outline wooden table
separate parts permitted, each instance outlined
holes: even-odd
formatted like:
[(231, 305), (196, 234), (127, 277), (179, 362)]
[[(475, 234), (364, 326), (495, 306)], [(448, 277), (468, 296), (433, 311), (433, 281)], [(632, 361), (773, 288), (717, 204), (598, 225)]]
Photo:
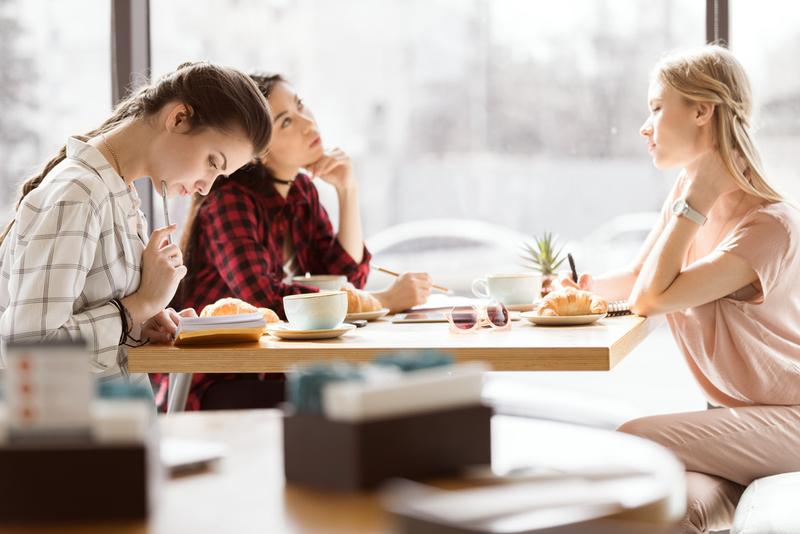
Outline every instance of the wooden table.
[[(277, 409), (234, 412), (194, 412), (159, 417), (163, 437), (212, 440), (224, 443), (230, 451), (217, 468), (210, 471), (167, 480), (159, 497), (160, 505), (147, 524), (89, 524), (44, 526), (6, 529), (0, 524), (0, 531), (29, 534), (92, 534), (105, 532), (163, 534), (190, 532), (197, 534), (230, 532), (284, 534), (387, 534), (391, 532), (388, 514), (382, 510), (377, 493), (336, 494), (285, 485), (283, 473), (281, 413)], [(652, 443), (624, 434), (557, 423), (495, 415), (492, 422), (493, 466), (501, 471), (520, 466), (546, 466), (551, 469), (575, 472), (617, 468), (634, 469), (651, 477), (654, 508), (649, 511), (651, 523), (632, 532), (658, 532), (657, 528), (681, 516), (684, 505), (684, 479), (682, 466), (670, 453)], [(464, 482), (437, 481), (440, 487), (462, 487)], [(642, 509), (634, 517), (642, 519)]]
[(353, 362), (366, 362), (378, 355), (393, 351), (410, 351), (437, 350), (449, 353), (458, 361), (481, 360), (489, 362), (495, 371), (607, 371), (613, 368), (661, 323), (658, 319), (629, 316), (604, 319), (592, 325), (571, 327), (547, 327), (535, 326), (525, 321), (517, 321), (509, 331), (493, 331), (486, 329), (473, 334), (453, 334), (444, 323), (416, 324), (394, 324), (387, 320), (376, 321), (334, 340), (314, 341), (282, 341), (268, 335), (262, 337), (260, 343), (177, 347), (161, 345), (151, 345), (129, 350), (128, 368), (132, 373), (155, 372), (189, 373), (194, 372), (285, 372), (298, 363), (323, 360), (339, 360)]

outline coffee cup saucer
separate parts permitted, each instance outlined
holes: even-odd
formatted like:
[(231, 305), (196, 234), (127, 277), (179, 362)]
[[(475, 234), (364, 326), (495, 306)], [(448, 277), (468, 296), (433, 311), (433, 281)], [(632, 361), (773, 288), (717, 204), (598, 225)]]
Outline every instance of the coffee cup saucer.
[(344, 323), (330, 329), (300, 329), (288, 323), (273, 323), (267, 325), (267, 332), (276, 337), (281, 339), (298, 340), (330, 339), (339, 337), (351, 331), (356, 329), (356, 325)]
[(373, 311), (348, 313), (345, 318), (346, 321), (360, 320), (364, 320), (371, 321), (381, 318), (389, 314), (390, 310), (387, 308), (383, 308)]

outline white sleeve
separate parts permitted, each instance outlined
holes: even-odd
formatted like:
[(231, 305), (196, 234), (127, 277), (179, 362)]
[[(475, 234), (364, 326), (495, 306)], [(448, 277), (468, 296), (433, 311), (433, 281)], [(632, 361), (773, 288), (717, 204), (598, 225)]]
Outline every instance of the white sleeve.
[(93, 372), (105, 372), (117, 366), (122, 325), (118, 310), (110, 301), (112, 296), (101, 302), (87, 302), (83, 292), (90, 270), (97, 271), (95, 257), (98, 252), (98, 243), (104, 233), (95, 207), (87, 200), (66, 200), (54, 203), (42, 210), (21, 209), (16, 223), (18, 232), (14, 232), (15, 242), (7, 244), (14, 248), (8, 258), (11, 262), (8, 286), (9, 298), (8, 307), (0, 318), (0, 337), (2, 343), (62, 339), (84, 339), (91, 353)]

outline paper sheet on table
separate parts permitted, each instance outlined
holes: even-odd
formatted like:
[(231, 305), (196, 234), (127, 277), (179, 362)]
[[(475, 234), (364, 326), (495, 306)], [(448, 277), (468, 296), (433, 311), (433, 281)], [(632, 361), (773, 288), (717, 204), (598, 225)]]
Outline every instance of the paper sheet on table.
[(162, 438), (160, 446), (160, 453), (162, 463), (170, 473), (174, 474), (196, 470), (206, 467), (227, 455), (228, 451), (227, 447), (221, 443), (210, 441), (174, 438)]
[(665, 498), (665, 488), (655, 477), (644, 474), (625, 476), (596, 480), (566, 475), (561, 479), (512, 483), (458, 490), (442, 490), (409, 481), (399, 481), (387, 487), (384, 493), (384, 504), (396, 513), (453, 527), (468, 527), (470, 532), (477, 531), (490, 533), (511, 532), (523, 532), (566, 525), (571, 523), (605, 517), (630, 510), (641, 509)]

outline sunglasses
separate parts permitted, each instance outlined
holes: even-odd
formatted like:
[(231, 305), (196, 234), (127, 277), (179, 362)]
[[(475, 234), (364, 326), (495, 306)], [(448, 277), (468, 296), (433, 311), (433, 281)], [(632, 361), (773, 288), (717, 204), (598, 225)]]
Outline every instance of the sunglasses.
[(495, 330), (506, 330), (511, 328), (511, 322), (508, 310), (501, 302), (491, 302), (484, 307), (480, 308), (476, 306), (455, 306), (451, 311), (446, 314), (452, 332), (459, 333), (468, 333), (473, 332), (482, 327), (487, 326)]

